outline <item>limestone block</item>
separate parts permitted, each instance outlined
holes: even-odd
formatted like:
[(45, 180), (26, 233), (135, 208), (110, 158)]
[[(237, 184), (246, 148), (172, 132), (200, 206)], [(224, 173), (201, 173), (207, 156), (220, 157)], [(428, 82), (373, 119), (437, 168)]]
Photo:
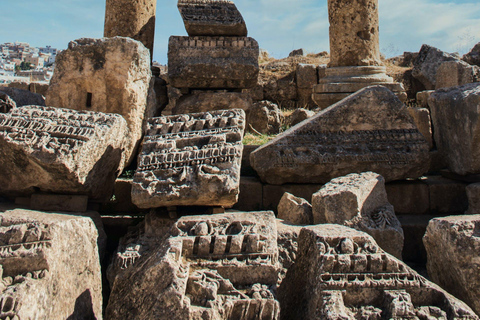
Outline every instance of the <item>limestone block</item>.
[(262, 101), (254, 103), (247, 113), (247, 129), (251, 131), (256, 131), (263, 134), (278, 134), (284, 121), (284, 118), (282, 113), (278, 106), (274, 103), (267, 100)]
[(203, 319), (254, 319), (261, 315), (265, 319), (279, 319), (280, 308), (270, 288), (278, 282), (278, 260), (277, 233), (275, 217), (272, 212), (236, 212), (206, 216), (186, 216), (179, 219), (172, 227), (165, 241), (157, 242), (145, 232), (134, 238), (127, 244), (120, 247), (113, 263), (127, 266), (115, 278), (106, 313), (107, 319)]
[(261, 210), (263, 207), (263, 186), (261, 182), (258, 178), (252, 177), (246, 177), (242, 176), (240, 181), (239, 194), (238, 202), (234, 205), (233, 209), (244, 211), (252, 211)]
[(3, 93), (0, 92), (0, 113), (8, 113), (11, 109), (16, 108), (16, 104), (7, 94)]
[(465, 62), (460, 60), (454, 61), (447, 61), (442, 63), (438, 68), (436, 76), (436, 83), (435, 87), (437, 90), (439, 89), (457, 86), (475, 82), (479, 81), (479, 72), (480, 68), (476, 66), (472, 66)]
[[(264, 96), (266, 100), (274, 101), (279, 104), (283, 104), (289, 100), (296, 100), (298, 97), (298, 90), (295, 84), (294, 74), (291, 74), (279, 79), (273, 79), (266, 83), (264, 87)], [(285, 105), (282, 106), (285, 107)]]
[(317, 71), (317, 67), (313, 64), (298, 64), (296, 70), (296, 79), (297, 87), (299, 88), (312, 89), (314, 85), (318, 84)]
[(46, 194), (32, 194), (30, 204), (30, 208), (35, 210), (50, 211), (82, 212), (86, 212), (88, 204), (88, 197), (83, 195), (68, 195)]
[(417, 106), (421, 108), (425, 108), (429, 109), (428, 101), (432, 93), (436, 91), (433, 90), (425, 90), (427, 91), (423, 91), (417, 92), (416, 96)]
[(339, 225), (320, 225), (302, 228), (298, 239), (298, 248), (296, 261), (289, 269), (277, 292), (282, 309), (282, 319), (380, 319), (384, 317), (396, 319), (408, 319), (416, 317), (420, 319), (478, 319), (477, 315), (464, 303), (421, 276), (401, 261), (384, 252), (375, 242), (372, 237), (362, 232)]
[(76, 40), (69, 43), (69, 47), (57, 56), (55, 69), (46, 98), (47, 105), (59, 108), (65, 108), (112, 113), (117, 113), (123, 116), (127, 122), (129, 132), (127, 133), (125, 149), (127, 165), (136, 157), (135, 151), (141, 140), (146, 119), (153, 116), (155, 105), (154, 101), (148, 101), (151, 76), (149, 51), (139, 42), (129, 38), (115, 37), (114, 38), (92, 39), (85, 38)]
[(480, 183), (473, 183), (469, 185), (465, 188), (468, 199), (468, 210), (465, 214), (480, 214)]
[(425, 235), (423, 239), (428, 257), (427, 268), (429, 275), (433, 281), (464, 301), (478, 314), (480, 314), (480, 265), (479, 261), (480, 243), (480, 215), (467, 215), (465, 216), (454, 216), (432, 219), (429, 224)]
[(297, 225), (307, 225), (313, 223), (312, 206), (308, 201), (302, 198), (296, 197), (289, 193), (285, 193), (282, 197), (278, 205), (278, 209), (277, 210), (279, 219), (282, 219), (288, 223), (291, 223)]
[(428, 170), (428, 144), (403, 105), (390, 90), (379, 85), (363, 89), (332, 106), (319, 112), (313, 117), (291, 128), (251, 153), (251, 163), (263, 181), (272, 184), (295, 183), (325, 183), (336, 177), (355, 172), (373, 171), (379, 173), (388, 181), (419, 177)]
[(270, 210), (277, 210), (281, 199), (286, 192), (293, 194), (294, 196), (309, 200), (312, 199), (312, 195), (320, 189), (324, 185), (318, 184), (291, 184), (275, 185), (263, 184), (263, 208)]
[(479, 41), (471, 50), (471, 51), (463, 56), (462, 59), (463, 60), (468, 63), (472, 65), (475, 65), (480, 66), (480, 43)]
[(466, 192), (466, 183), (459, 181), (444, 178), (440, 176), (427, 176), (424, 180), (429, 189), (430, 211), (443, 214), (462, 214), (468, 209), (468, 200)]
[(80, 194), (87, 195), (91, 198), (103, 201), (109, 199), (112, 193), (115, 179), (122, 170), (124, 161), (124, 138), (128, 131), (126, 121), (119, 115), (96, 112), (35, 106), (26, 106), (13, 109), (7, 114), (0, 114), (0, 193), (14, 196), (27, 195), (37, 191), (62, 194)]
[(322, 64), (317, 67), (317, 71), (318, 77), (319, 80), (325, 77), (326, 77), (326, 72), (327, 66), (326, 64)]
[(316, 112), (302, 108), (297, 108), (290, 116), (286, 117), (288, 118), (284, 121), (291, 126), (293, 126), (297, 124), (314, 116)]
[(0, 92), (7, 95), (15, 102), (18, 107), (29, 105), (34, 105), (45, 106), (45, 100), (42, 95), (30, 92), (31, 91), (14, 88), (4, 87), (0, 87)]
[(0, 209), (1, 226), (0, 231), (0, 301), (2, 306), (1, 317), (7, 319), (102, 319), (102, 283), (97, 240), (97, 232), (91, 220), (84, 217), (54, 214), (47, 214), (43, 212), (8, 208), (3, 205)]
[(424, 181), (418, 180), (412, 181), (397, 181), (386, 184), (386, 189), (388, 200), (393, 206), (397, 215), (399, 214), (418, 215), (427, 214), (430, 208), (429, 186)]
[(344, 225), (370, 234), (384, 250), (401, 259), (404, 237), (401, 225), (397, 218), (393, 207), (388, 201), (383, 177), (373, 172), (366, 172), (359, 174), (352, 174), (334, 179), (328, 183), (312, 196), (313, 218), (314, 224), (330, 223)]
[(242, 109), (246, 112), (252, 105), (252, 99), (248, 93), (226, 92), (204, 91), (200, 91), (190, 94), (181, 96), (177, 101), (175, 106), (172, 110), (172, 114), (181, 114), (190, 113), (207, 112), (217, 110)]
[(458, 60), (458, 58), (448, 53), (442, 51), (434, 47), (429, 46), (424, 44), (421, 48), (418, 56), (414, 61), (414, 67), (412, 71), (412, 75), (417, 79), (424, 85), (427, 90), (434, 90), (436, 86), (436, 79), (437, 71), (440, 66), (443, 62), (450, 61), (454, 61)]
[(419, 131), (423, 135), (427, 142), (430, 150), (434, 148), (433, 139), (432, 127), (431, 123), (430, 112), (427, 108), (414, 108), (412, 107), (407, 109), (409, 113), (413, 119)]
[(171, 86), (179, 88), (208, 89), (241, 89), (254, 87), (257, 83), (259, 68), (258, 62), (259, 50), (258, 44), (253, 38), (245, 37), (189, 37), (171, 36), (169, 40), (168, 59), (168, 72)]
[(32, 82), (29, 86), (29, 90), (30, 92), (39, 94), (45, 97), (49, 87), (49, 84)]
[(280, 265), (279, 280), (277, 286), (279, 286), (283, 280), (289, 268), (293, 265), (295, 261), (298, 248), (298, 244), (297, 242), (302, 226), (298, 226), (286, 223), (282, 220), (278, 219), (276, 220), (277, 228), (277, 241), (279, 265)]
[(8, 84), (9, 89), (10, 88), (22, 89), (21, 90), (29, 91), (29, 83), (25, 82), (15, 81)]
[(177, 5), (185, 25), (185, 27), (189, 36), (237, 36), (242, 37), (247, 36), (247, 30), (245, 22), (241, 14), (238, 10), (233, 1), (213, 1), (191, 0), (179, 0)]
[(478, 106), (480, 102), (480, 83), (475, 83), (462, 86), (438, 90), (430, 96), (429, 102), (434, 130), (434, 136), (438, 150), (444, 155), (449, 169), (453, 172), (462, 175), (480, 173), (480, 144), (478, 136), (480, 131), (480, 121)]
[(133, 179), (132, 196), (132, 202), (140, 208), (168, 207), (181, 205), (198, 206), (221, 206), (230, 207), (237, 202), (240, 182), (240, 166), (243, 149), (242, 142), (245, 124), (245, 112), (240, 109), (218, 111), (154, 118), (149, 119), (147, 133), (144, 139), (141, 153), (138, 159), (138, 167)]
[(302, 48), (293, 50), (289, 53), (289, 57), (303, 56), (305, 55), (304, 50), (305, 49)]

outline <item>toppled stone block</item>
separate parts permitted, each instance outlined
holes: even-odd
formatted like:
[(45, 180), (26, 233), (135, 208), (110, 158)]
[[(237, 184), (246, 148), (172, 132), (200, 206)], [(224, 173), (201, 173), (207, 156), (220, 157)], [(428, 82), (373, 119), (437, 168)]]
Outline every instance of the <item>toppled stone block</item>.
[(373, 172), (367, 172), (359, 174), (352, 174), (334, 179), (328, 183), (312, 196), (313, 218), (314, 224), (319, 224), (330, 223), (344, 225), (370, 234), (384, 250), (398, 258), (401, 259), (404, 239), (403, 231), (401, 225), (396, 216), (393, 207), (388, 201), (383, 177)]
[(312, 206), (305, 199), (297, 197), (287, 192), (282, 196), (282, 197), (279, 203), (277, 211), (278, 211), (278, 218), (290, 223), (297, 225), (307, 225), (313, 223)]
[(281, 313), (282, 319), (383, 319), (383, 317), (401, 319), (417, 318), (424, 319), (451, 319), (479, 319), (467, 305), (413, 271), (407, 265), (384, 252), (375, 242), (372, 237), (362, 232), (342, 226), (334, 225), (320, 225), (302, 228), (298, 240), (297, 259), (288, 271), (286, 276), (278, 290), (278, 298), (282, 307)]
[(289, 116), (288, 117), (285, 122), (289, 124), (291, 126), (293, 126), (301, 122), (314, 116), (316, 112), (302, 108), (298, 108)]
[(431, 121), (430, 113), (429, 109), (425, 108), (417, 108), (411, 107), (407, 109), (409, 113), (412, 117), (419, 131), (423, 135), (427, 142), (430, 150), (434, 148), (433, 139), (433, 135)]
[(94, 225), (90, 219), (76, 216), (52, 214), (36, 211), (13, 209), (3, 206), (0, 209), (0, 301), (1, 305), (0, 316), (5, 319), (102, 319), (102, 284), (97, 239), (97, 232)]
[(433, 90), (425, 90), (427, 91), (423, 91), (417, 92), (416, 97), (418, 107), (422, 108), (426, 108), (429, 109), (428, 100), (433, 92), (436, 92)]
[(374, 171), (380, 174), (388, 181), (419, 177), (428, 170), (429, 163), (428, 144), (404, 106), (390, 90), (380, 86), (374, 86), (361, 90), (329, 108), (321, 111), (311, 118), (286, 131), (273, 140), (254, 151), (251, 155), (251, 163), (263, 181), (271, 184), (298, 183), (326, 183), (333, 178), (356, 172)]
[(465, 62), (460, 60), (454, 61), (447, 61), (442, 63), (439, 67), (437, 71), (436, 78), (436, 84), (435, 88), (438, 90), (439, 89), (457, 86), (466, 84), (476, 82), (480, 79), (480, 68), (476, 66), (472, 66)]
[(124, 161), (124, 138), (127, 133), (127, 125), (125, 121), (120, 115), (86, 111), (82, 112), (66, 109), (36, 106), (27, 106), (14, 108), (7, 114), (0, 113), (0, 194), (15, 196), (28, 195), (38, 190), (49, 193), (88, 195), (90, 199), (107, 200), (111, 196), (115, 179), (122, 169)]
[(153, 116), (155, 105), (153, 97), (148, 101), (151, 76), (149, 51), (143, 44), (130, 38), (115, 37), (99, 39), (82, 38), (69, 43), (69, 47), (57, 56), (55, 69), (46, 98), (47, 105), (59, 108), (115, 113), (122, 115), (127, 122), (128, 130), (125, 148), (126, 158), (126, 164), (130, 163), (136, 156), (135, 151), (141, 140), (146, 119)]
[(67, 195), (45, 194), (32, 194), (30, 202), (30, 208), (35, 209), (33, 210), (51, 211), (82, 212), (86, 212), (88, 205), (88, 197), (83, 195)]
[(423, 240), (428, 255), (427, 266), (428, 273), (433, 281), (467, 303), (477, 314), (480, 314), (480, 264), (478, 263), (480, 248), (480, 215), (453, 216), (433, 219), (429, 222), (426, 233)]
[(185, 25), (185, 27), (189, 36), (238, 36), (240, 37), (247, 36), (247, 30), (245, 22), (241, 14), (233, 2), (228, 0), (218, 1), (190, 0), (179, 0), (177, 5)]
[(248, 130), (252, 131), (256, 131), (262, 134), (279, 134), (284, 118), (282, 113), (278, 106), (274, 103), (266, 100), (258, 102), (255, 102), (249, 110), (248, 109), (247, 116)]
[(245, 124), (245, 114), (243, 110), (227, 110), (154, 118), (149, 119), (147, 133), (144, 139), (142, 150), (138, 160), (138, 167), (134, 177), (132, 191), (132, 202), (140, 208), (149, 208), (184, 205), (195, 206), (222, 206), (229, 207), (237, 202), (240, 179), (240, 166), (243, 149), (242, 142)]
[(177, 101), (175, 106), (172, 110), (172, 114), (180, 114), (191, 113), (206, 112), (218, 110), (241, 109), (246, 112), (252, 105), (252, 99), (248, 93), (226, 92), (221, 92), (201, 91), (199, 92), (195, 92), (191, 94), (181, 96)]
[(479, 41), (471, 50), (471, 51), (463, 56), (462, 59), (463, 60), (468, 63), (472, 65), (475, 65), (480, 66), (480, 43)]
[(4, 87), (0, 87), (0, 92), (5, 94), (9, 96), (15, 103), (17, 107), (32, 105), (45, 106), (45, 100), (43, 96), (39, 94), (30, 92), (31, 91), (16, 88)]
[(16, 108), (16, 104), (8, 95), (4, 93), (0, 93), (0, 113), (8, 113), (11, 109)]
[(474, 83), (461, 86), (438, 90), (431, 95), (429, 101), (433, 125), (435, 129), (434, 134), (436, 144), (439, 151), (443, 154), (446, 159), (448, 167), (452, 172), (462, 175), (480, 173), (480, 142), (478, 136), (480, 129), (479, 113), (478, 106), (480, 102), (480, 83)]
[[(136, 256), (115, 280), (106, 313), (108, 320), (134, 318), (139, 320), (156, 318), (167, 319), (258, 319), (259, 314), (264, 319), (278, 319), (280, 310), (278, 302), (274, 298), (272, 290), (278, 279), (278, 261), (277, 234), (275, 217), (272, 212), (235, 213), (207, 216), (188, 216), (180, 218), (171, 228), (168, 238), (161, 245), (156, 245)], [(133, 256), (133, 250), (142, 251), (140, 244), (136, 249), (132, 249), (128, 256)], [(137, 240), (133, 240), (128, 248), (133, 248)], [(120, 258), (113, 263), (121, 263)]]
[(225, 37), (221, 36), (211, 37), (189, 37), (171, 36), (169, 41), (168, 58), (168, 72), (171, 86), (179, 88), (202, 89), (241, 89), (254, 87), (257, 83), (259, 68), (258, 62), (259, 50), (258, 43), (253, 38), (245, 37)]
[(318, 83), (317, 73), (317, 69), (316, 65), (312, 64), (298, 64), (296, 70), (296, 83), (298, 88), (305, 88), (310, 89), (311, 93), (314, 85)]

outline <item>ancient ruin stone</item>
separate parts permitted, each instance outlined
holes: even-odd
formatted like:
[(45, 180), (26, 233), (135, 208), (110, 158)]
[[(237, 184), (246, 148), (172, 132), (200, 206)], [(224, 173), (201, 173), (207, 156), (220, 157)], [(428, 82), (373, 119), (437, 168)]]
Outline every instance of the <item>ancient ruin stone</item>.
[(479, 319), (469, 307), (440, 288), (422, 277), (405, 264), (386, 253), (377, 245), (372, 237), (362, 232), (339, 225), (319, 225), (302, 228), (298, 240), (297, 259), (288, 271), (286, 276), (278, 290), (278, 298), (282, 307), (281, 314), (282, 319), (425, 319)]
[(212, 0), (208, 1), (200, 0), (179, 0), (177, 5), (184, 22), (188, 35), (192, 37), (195, 36), (237, 36), (242, 37), (247, 36), (247, 28), (242, 16), (233, 2), (226, 0)]
[(31, 91), (14, 88), (6, 87), (0, 87), (0, 93), (6, 94), (11, 99), (15, 102), (18, 107), (29, 105), (34, 105), (45, 106), (45, 100), (42, 95), (30, 92)]
[(381, 86), (374, 86), (363, 89), (340, 102), (318, 113), (313, 117), (286, 131), (268, 143), (255, 150), (250, 157), (252, 165), (263, 181), (271, 184), (296, 183), (326, 183), (333, 178), (356, 172), (374, 171), (380, 174), (388, 181), (419, 177), (428, 170), (428, 144), (417, 128), (405, 107), (391, 91)]
[[(151, 246), (149, 251), (144, 251), (129, 262), (114, 281), (113, 287), (105, 317), (113, 320), (130, 318), (140, 319), (258, 319), (260, 314), (262, 319), (278, 319), (280, 310), (278, 302), (274, 298), (272, 290), (278, 279), (278, 255), (275, 217), (272, 212), (237, 212), (219, 215), (203, 216), (188, 216), (180, 218), (171, 229), (169, 238), (159, 246)], [(131, 241), (129, 256), (133, 256), (135, 251), (142, 251), (141, 246), (133, 247), (136, 241)]]
[(434, 90), (436, 86), (436, 79), (437, 71), (441, 64), (447, 61), (453, 61), (458, 60), (458, 58), (450, 54), (444, 52), (434, 47), (427, 45), (423, 45), (417, 57), (414, 61), (414, 67), (412, 71), (412, 75), (417, 79), (424, 85), (427, 90)]
[(429, 223), (423, 240), (428, 257), (427, 266), (428, 273), (432, 280), (443, 288), (464, 301), (478, 314), (480, 314), (480, 265), (478, 261), (480, 249), (480, 215), (465, 215), (463, 216), (454, 216), (431, 219)]
[(172, 114), (179, 114), (204, 112), (219, 110), (238, 109), (242, 109), (246, 112), (252, 105), (252, 99), (248, 93), (227, 92), (198, 91), (191, 94), (181, 96), (177, 101), (175, 106), (172, 110)]
[(9, 113), (5, 114), (0, 113), (0, 194), (13, 196), (29, 194), (38, 191), (63, 194), (84, 194), (93, 199), (105, 200), (110, 198), (115, 179), (123, 168), (124, 158), (123, 148), (127, 127), (125, 120), (119, 115), (95, 112), (35, 106), (26, 106), (12, 109)]
[(212, 206), (231, 206), (237, 202), (240, 178), (240, 166), (243, 149), (242, 142), (245, 124), (245, 114), (242, 109), (227, 110), (154, 118), (149, 120), (147, 133), (144, 140), (141, 154), (138, 160), (138, 167), (134, 177), (132, 191), (132, 202), (140, 208), (151, 208), (167, 206), (187, 205)]
[(421, 108), (409, 107), (407, 110), (412, 117), (417, 127), (420, 132), (424, 137), (428, 143), (430, 149), (433, 149), (434, 146), (433, 141), (433, 137), (431, 121), (430, 113), (429, 109), (425, 108)]
[(301, 122), (314, 116), (316, 112), (302, 108), (297, 108), (291, 115), (287, 117), (286, 118), (285, 122), (289, 124), (291, 126), (293, 126)]
[(127, 122), (129, 131), (126, 137), (125, 151), (127, 164), (131, 162), (136, 155), (135, 150), (139, 144), (142, 137), (143, 130), (146, 119), (153, 116), (155, 101), (147, 101), (151, 79), (149, 51), (139, 42), (128, 38), (116, 37), (115, 38), (93, 39), (81, 39), (70, 42), (69, 48), (57, 56), (55, 71), (51, 81), (46, 100), (48, 106), (111, 113), (117, 113), (123, 116)]
[(296, 83), (298, 88), (301, 88), (312, 89), (312, 87), (318, 83), (317, 67), (313, 64), (298, 64), (296, 70)]
[(393, 206), (388, 201), (383, 177), (373, 172), (366, 172), (359, 174), (352, 174), (334, 179), (328, 183), (312, 196), (313, 216), (313, 220), (314, 224), (321, 224), (328, 223), (344, 225), (370, 234), (380, 246), (384, 250), (398, 258), (401, 259), (404, 239), (402, 227), (395, 214)]
[(480, 42), (473, 47), (471, 51), (463, 56), (462, 59), (463, 60), (468, 63), (472, 65), (475, 65), (480, 66)]
[(462, 85), (470, 83), (477, 82), (480, 78), (480, 68), (476, 66), (472, 66), (467, 63), (460, 60), (454, 61), (447, 61), (442, 63), (437, 70), (436, 79), (436, 83), (435, 87), (438, 91), (438, 89), (445, 88)]
[(150, 56), (153, 57), (156, 7), (157, 0), (136, 1), (126, 0), (107, 0), (106, 4), (104, 32), (104, 37), (114, 37), (119, 36), (132, 38), (141, 42), (150, 50)]
[(438, 149), (443, 155), (447, 162), (449, 170), (461, 175), (480, 173), (480, 142), (478, 136), (480, 132), (480, 119), (478, 106), (480, 102), (480, 83), (474, 83), (461, 86), (438, 90), (430, 95), (429, 102), (434, 130), (435, 141)]
[(296, 49), (292, 51), (289, 53), (289, 57), (304, 56), (305, 52), (304, 54), (304, 49), (302, 48), (298, 49)]
[(102, 283), (97, 241), (97, 232), (93, 223), (89, 218), (66, 215), (51, 214), (35, 211), (16, 209), (0, 206), (0, 301), (1, 305), (0, 318), (6, 319), (102, 319)]
[(429, 109), (428, 102), (428, 100), (430, 96), (434, 91), (435, 90), (427, 90), (423, 91), (417, 92), (416, 96), (417, 106), (421, 108), (425, 108)]
[(277, 234), (278, 258), (280, 267), (278, 286), (282, 282), (288, 270), (294, 263), (296, 258), (296, 254), (298, 249), (298, 245), (297, 240), (301, 230), (304, 227), (290, 224), (279, 219), (276, 220), (277, 226)]
[(284, 119), (281, 111), (276, 104), (266, 100), (254, 103), (248, 111), (247, 116), (248, 130), (253, 131), (253, 130), (262, 134), (278, 134)]
[(0, 113), (8, 113), (11, 109), (16, 108), (16, 104), (7, 94), (3, 93), (0, 92)]
[(480, 214), (480, 183), (473, 183), (468, 185), (465, 189), (468, 199), (468, 209), (466, 213), (467, 214)]
[(282, 196), (282, 197), (278, 205), (278, 218), (290, 223), (297, 225), (307, 225), (313, 223), (312, 206), (305, 199), (297, 197), (287, 192)]
[(241, 89), (254, 87), (257, 83), (259, 68), (258, 62), (259, 50), (258, 44), (253, 38), (245, 37), (188, 37), (172, 36), (169, 41), (168, 58), (168, 70), (171, 86), (179, 88), (202, 89)]

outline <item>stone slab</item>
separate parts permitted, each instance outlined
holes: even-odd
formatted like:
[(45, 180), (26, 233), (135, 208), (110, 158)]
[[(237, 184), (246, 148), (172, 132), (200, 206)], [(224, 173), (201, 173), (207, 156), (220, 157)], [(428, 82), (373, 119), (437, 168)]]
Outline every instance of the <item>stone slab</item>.
[(254, 177), (243, 177), (242, 175), (240, 182), (238, 202), (232, 207), (237, 210), (246, 211), (257, 211), (263, 209), (263, 185), (259, 179)]
[(30, 208), (34, 210), (53, 211), (80, 212), (86, 212), (88, 204), (88, 196), (74, 195), (45, 194), (32, 194), (30, 204)]
[(419, 215), (427, 214), (430, 209), (430, 197), (429, 188), (425, 181), (421, 180), (411, 180), (405, 181), (392, 182), (385, 185), (389, 203), (390, 202), (395, 209), (396, 214)]
[(177, 101), (175, 106), (172, 110), (172, 114), (181, 114), (190, 113), (207, 112), (217, 110), (240, 109), (244, 110), (246, 113), (251, 107), (253, 102), (252, 99), (248, 93), (226, 92), (205, 91), (201, 91), (181, 96)]

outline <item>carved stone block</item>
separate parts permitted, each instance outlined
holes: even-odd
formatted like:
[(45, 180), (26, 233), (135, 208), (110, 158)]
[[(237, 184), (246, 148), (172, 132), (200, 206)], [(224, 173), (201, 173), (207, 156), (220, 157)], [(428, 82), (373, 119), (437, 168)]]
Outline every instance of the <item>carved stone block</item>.
[(250, 157), (252, 165), (263, 181), (272, 184), (297, 183), (326, 183), (333, 178), (356, 172), (372, 171), (380, 174), (388, 181), (419, 177), (427, 171), (429, 165), (428, 144), (401, 101), (389, 90), (380, 86), (373, 86), (361, 90), (338, 103), (318, 113), (309, 119), (279, 135), (275, 139), (255, 150)]
[(115, 179), (123, 167), (124, 159), (124, 138), (127, 133), (127, 125), (124, 119), (119, 115), (85, 111), (81, 112), (68, 109), (34, 106), (16, 107), (6, 114), (0, 113), (0, 193), (13, 196), (27, 195), (39, 190), (44, 192), (64, 194), (84, 194), (93, 199), (106, 200), (111, 196)]
[(187, 32), (189, 36), (238, 36), (240, 37), (247, 36), (247, 28), (242, 16), (233, 2), (226, 0), (211, 0), (207, 1), (201, 0), (179, 0), (177, 5), (184, 22)]
[(134, 177), (132, 191), (132, 199), (134, 204), (141, 208), (152, 208), (156, 207), (185, 205), (214, 206), (231, 206), (237, 202), (240, 179), (240, 167), (243, 149), (242, 141), (245, 123), (245, 112), (240, 109), (227, 110), (154, 118), (149, 120), (147, 134), (144, 139), (142, 152), (138, 160), (138, 167)]
[(252, 38), (246, 37), (225, 37), (221, 36), (211, 37), (200, 36), (194, 37), (171, 36), (169, 41), (168, 58), (168, 69), (170, 84), (174, 87), (180, 88), (203, 89), (241, 89), (254, 87), (257, 83), (259, 70), (258, 60), (259, 52), (259, 47), (257, 41)]

